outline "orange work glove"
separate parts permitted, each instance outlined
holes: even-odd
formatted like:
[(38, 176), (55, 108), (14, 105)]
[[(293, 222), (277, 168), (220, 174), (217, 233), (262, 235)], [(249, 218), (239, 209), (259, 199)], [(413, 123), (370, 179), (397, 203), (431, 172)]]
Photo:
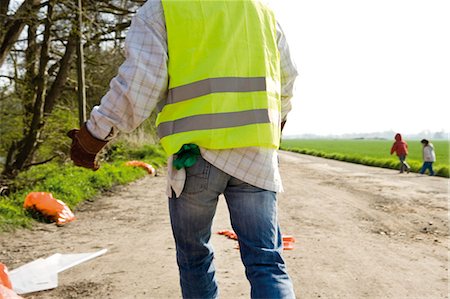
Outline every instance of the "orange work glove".
[(91, 169), (96, 171), (100, 166), (97, 160), (97, 155), (100, 151), (109, 141), (100, 140), (92, 136), (92, 135), (88, 130), (85, 123), (80, 130), (74, 129), (68, 132), (67, 136), (71, 138), (72, 142), (70, 152), (70, 156), (75, 165)]

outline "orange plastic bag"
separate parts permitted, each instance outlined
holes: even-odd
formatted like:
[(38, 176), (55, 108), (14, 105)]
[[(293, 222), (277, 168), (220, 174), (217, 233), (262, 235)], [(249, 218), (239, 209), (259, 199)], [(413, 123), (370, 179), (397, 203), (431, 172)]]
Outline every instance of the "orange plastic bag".
[(151, 165), (141, 161), (132, 160), (134, 161), (129, 161), (124, 164), (128, 166), (133, 166), (140, 167), (144, 169), (151, 175), (155, 175), (156, 173), (156, 171)]
[(227, 236), (230, 239), (237, 240), (237, 236), (235, 232), (227, 230), (225, 230), (217, 232), (218, 234)]
[(294, 237), (289, 235), (284, 235), (282, 236), (283, 242), (283, 249), (286, 250), (293, 250), (294, 248), (294, 244), (292, 244), (296, 241)]
[(55, 221), (57, 225), (63, 225), (72, 221), (76, 219), (74, 215), (67, 205), (63, 202), (54, 198), (51, 193), (43, 192), (30, 192), (26, 197), (24, 204), (24, 209), (33, 209), (38, 211), (51, 220), (51, 221)]
[(22, 299), (24, 298), (20, 296), (15, 293), (12, 289), (13, 288), (10, 279), (9, 279), (7, 267), (4, 264), (0, 263), (0, 299)]
[(6, 266), (4, 264), (0, 263), (0, 285), (2, 285), (10, 289), (12, 289), (12, 285), (8, 275), (8, 271)]

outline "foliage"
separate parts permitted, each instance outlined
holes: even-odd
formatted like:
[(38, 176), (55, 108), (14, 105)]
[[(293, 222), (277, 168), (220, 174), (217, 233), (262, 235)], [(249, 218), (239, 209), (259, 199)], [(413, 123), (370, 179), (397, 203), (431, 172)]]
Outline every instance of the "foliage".
[(18, 101), (17, 97), (13, 94), (9, 94), (5, 91), (0, 93), (0, 117), (2, 121), (0, 121), (0, 157), (6, 157), (7, 152), (10, 145), (12, 141), (20, 138), (23, 130), (22, 113), (22, 108)]
[[(391, 156), (390, 151), (393, 142), (385, 140), (342, 140), (338, 139), (332, 140), (314, 139), (316, 140), (298, 139), (287, 139), (282, 141), (281, 148), (285, 150), (337, 160), (366, 165), (395, 169), (399, 169), (399, 162), (395, 154)], [(449, 177), (449, 145), (448, 141), (432, 141), (435, 147), (437, 160), (434, 164), (434, 168), (437, 176)], [(407, 160), (413, 172), (418, 172), (422, 165), (422, 146), (419, 140), (408, 141), (409, 149), (409, 154)]]
[(146, 145), (141, 148), (127, 150), (126, 145), (119, 142), (113, 145), (117, 152), (112, 150), (110, 156), (110, 162), (103, 162), (100, 169), (94, 172), (90, 170), (74, 166), (70, 163), (66, 163), (62, 164), (54, 162), (43, 165), (36, 166), (27, 171), (21, 173), (15, 180), (16, 191), (7, 196), (0, 197), (0, 231), (10, 230), (19, 227), (28, 227), (33, 224), (33, 220), (22, 208), (23, 202), (27, 194), (32, 191), (41, 192), (51, 192), (55, 198), (63, 201), (72, 209), (76, 207), (81, 201), (90, 200), (102, 191), (110, 189), (114, 185), (127, 183), (147, 175), (147, 172), (141, 168), (125, 166), (125, 161), (137, 159), (150, 164), (156, 168), (162, 167), (165, 164), (166, 156), (162, 149), (158, 146), (152, 145)]
[(72, 140), (66, 136), (67, 132), (72, 129), (78, 127), (78, 122), (77, 115), (72, 110), (62, 106), (58, 106), (48, 118), (46, 125), (42, 133), (42, 139), (45, 140), (36, 152), (35, 160), (41, 161), (53, 156), (57, 156), (61, 160), (66, 160), (66, 155), (69, 151), (69, 147)]

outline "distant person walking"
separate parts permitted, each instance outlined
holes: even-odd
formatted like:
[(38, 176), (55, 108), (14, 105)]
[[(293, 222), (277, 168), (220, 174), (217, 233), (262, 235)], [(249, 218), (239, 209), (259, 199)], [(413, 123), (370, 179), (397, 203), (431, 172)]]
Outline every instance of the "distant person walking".
[(423, 146), (423, 162), (424, 160), (422, 167), (420, 171), (420, 174), (424, 174), (428, 168), (429, 172), (429, 175), (433, 177), (434, 173), (432, 166), (434, 161), (435, 162), (436, 161), (436, 157), (433, 144), (431, 143), (426, 139), (422, 139), (421, 142)]
[(408, 165), (406, 161), (406, 157), (408, 154), (408, 147), (407, 143), (403, 140), (401, 134), (397, 133), (395, 136), (395, 141), (392, 146), (391, 151), (390, 150), (391, 156), (395, 151), (401, 163), (400, 168), (400, 173), (404, 173), (405, 169), (408, 174), (410, 170), (410, 166)]

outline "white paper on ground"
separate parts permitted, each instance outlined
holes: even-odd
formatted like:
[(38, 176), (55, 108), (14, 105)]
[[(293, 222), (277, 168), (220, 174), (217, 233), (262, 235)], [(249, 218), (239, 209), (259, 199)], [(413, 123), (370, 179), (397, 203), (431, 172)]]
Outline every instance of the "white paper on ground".
[(106, 253), (107, 249), (103, 249), (96, 252), (75, 254), (63, 254), (57, 253), (44, 259), (41, 258), (27, 264), (21, 266), (9, 272), (9, 277), (13, 287), (13, 290), (18, 294), (24, 294), (49, 289), (56, 288), (58, 284), (58, 273)]
[(90, 253), (68, 254), (63, 254), (57, 253), (47, 258), (46, 260), (50, 260), (49, 261), (52, 265), (54, 260), (57, 266), (57, 273), (61, 272), (72, 267), (102, 255), (107, 252), (107, 249), (103, 249), (101, 250), (96, 252)]
[(56, 271), (57, 267), (51, 260), (50, 262), (43, 259), (38, 259), (9, 272), (9, 277), (13, 287), (13, 290), (18, 294), (23, 294), (49, 289), (56, 288), (58, 284), (58, 276)]

